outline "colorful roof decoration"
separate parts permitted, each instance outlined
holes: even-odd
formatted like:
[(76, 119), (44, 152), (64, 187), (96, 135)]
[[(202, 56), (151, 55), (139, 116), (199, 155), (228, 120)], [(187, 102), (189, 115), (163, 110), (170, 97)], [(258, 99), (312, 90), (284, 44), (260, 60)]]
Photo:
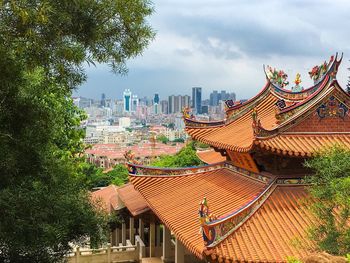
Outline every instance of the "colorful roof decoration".
[[(250, 152), (262, 149), (270, 149), (274, 152), (285, 154), (300, 156), (313, 154), (323, 146), (318, 140), (309, 140), (309, 138), (322, 138), (327, 134), (328, 141), (335, 138), (334, 142), (339, 141), (333, 135), (337, 133), (350, 138), (350, 121), (349, 116), (350, 96), (342, 90), (336, 79), (336, 75), (341, 59), (332, 56), (329, 63), (325, 63), (318, 67), (320, 71), (312, 74), (317, 74), (317, 83), (312, 87), (296, 92), (284, 89), (281, 81), (276, 76), (283, 78), (287, 75), (282, 71), (278, 71), (268, 67), (267, 82), (264, 88), (258, 95), (244, 103), (227, 107), (225, 120), (207, 123), (197, 122), (193, 119), (185, 119), (186, 131), (194, 139), (210, 145), (215, 148), (241, 152)], [(317, 131), (312, 131), (312, 127), (303, 130), (303, 142), (307, 144), (306, 148), (301, 145), (290, 145), (290, 141), (299, 141), (301, 133), (295, 134), (295, 127), (302, 125), (302, 123), (317, 118)], [(300, 76), (297, 76), (296, 85), (300, 85)], [(332, 126), (330, 132), (328, 126)]]
[[(146, 168), (136, 175), (131, 175), (130, 180), (145, 199), (152, 210), (160, 219), (191, 252), (201, 259), (205, 258), (209, 261), (228, 262), (244, 261), (285, 262), (288, 256), (303, 257), (312, 251), (314, 244), (307, 239), (307, 231), (314, 219), (307, 208), (308, 197), (303, 179), (279, 179), (267, 173), (255, 174), (225, 163), (209, 171), (203, 171), (204, 168), (191, 168), (192, 173), (186, 174), (184, 169), (180, 169), (184, 174), (166, 175), (167, 171), (158, 168), (163, 175), (155, 175), (152, 169), (148, 175)], [(193, 207), (200, 207), (197, 211)]]

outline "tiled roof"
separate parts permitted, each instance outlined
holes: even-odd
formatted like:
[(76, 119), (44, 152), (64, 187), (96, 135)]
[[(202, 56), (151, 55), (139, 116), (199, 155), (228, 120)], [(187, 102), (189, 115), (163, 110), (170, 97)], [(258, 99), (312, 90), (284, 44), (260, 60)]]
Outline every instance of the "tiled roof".
[(345, 146), (346, 148), (350, 148), (350, 134), (323, 134), (322, 136), (313, 134), (310, 135), (306, 134), (282, 134), (266, 140), (262, 140), (256, 141), (256, 144), (265, 149), (279, 154), (301, 156), (312, 156), (316, 152), (320, 150), (325, 147), (337, 144)]
[[(228, 113), (225, 124), (216, 126), (210, 126), (199, 123), (195, 125), (195, 120), (185, 121), (188, 134), (194, 139), (210, 145), (216, 148), (229, 150), (239, 152), (248, 152), (259, 147), (281, 154), (308, 156), (313, 155), (321, 146), (341, 142), (348, 147), (350, 136), (350, 121), (347, 113), (350, 107), (350, 96), (344, 92), (334, 77), (340, 61), (336, 61), (324, 78), (313, 87), (298, 93), (285, 90), (277, 87), (271, 83), (264, 88), (260, 93), (246, 104), (235, 106)], [(335, 110), (340, 112), (345, 110), (344, 117), (335, 116), (330, 116), (324, 120), (320, 121), (319, 110), (325, 110), (331, 97), (336, 98), (339, 104), (342, 108)], [(281, 110), (277, 106), (278, 102), (286, 105)], [(253, 120), (253, 111), (256, 118), (255, 123)], [(305, 136), (300, 134), (300, 130), (304, 132)], [(299, 130), (299, 135), (293, 132)]]
[(95, 191), (91, 193), (92, 200), (99, 202), (101, 202), (102, 209), (109, 213), (113, 211), (113, 210), (117, 210), (118, 206), (118, 199), (117, 186), (113, 185), (109, 185), (109, 186), (103, 188), (99, 190)]
[(118, 193), (119, 197), (132, 215), (135, 216), (139, 215), (145, 212), (150, 210), (146, 201), (141, 195), (138, 191), (136, 191), (133, 185), (129, 183), (118, 188)]
[[(252, 126), (252, 115), (253, 109), (249, 109), (243, 115), (222, 127), (212, 128), (208, 128), (186, 127), (186, 130), (190, 136), (194, 139), (218, 148), (227, 149), (242, 152), (249, 151), (253, 143), (254, 137)], [(270, 93), (263, 101), (256, 106), (256, 109), (259, 115), (261, 126), (266, 129), (271, 130), (277, 127), (274, 108), (277, 100), (275, 96)]]
[(311, 214), (307, 207), (308, 194), (303, 186), (278, 186), (256, 213), (251, 217), (238, 229), (213, 249), (211, 258), (219, 259), (229, 259), (230, 261), (251, 262), (279, 262), (286, 261), (288, 256), (292, 256), (300, 259), (306, 256), (314, 248), (314, 244), (307, 238), (307, 229), (311, 226), (315, 219)]
[(193, 253), (201, 258), (204, 246), (202, 237), (199, 231), (200, 227), (198, 219), (198, 211), (199, 203), (205, 196), (210, 202), (210, 209), (220, 216), (227, 214), (243, 206), (255, 198), (264, 188), (266, 184), (240, 174), (231, 170), (225, 168), (221, 168), (213, 171), (178, 176), (174, 175), (170, 176), (149, 176), (131, 175), (130, 179), (132, 183), (145, 199), (152, 210), (169, 229), (174, 232), (177, 238)]
[(197, 151), (197, 155), (199, 159), (205, 163), (210, 164), (222, 162), (226, 160), (226, 157), (221, 155), (220, 153), (215, 151), (212, 149), (208, 150), (200, 151)]

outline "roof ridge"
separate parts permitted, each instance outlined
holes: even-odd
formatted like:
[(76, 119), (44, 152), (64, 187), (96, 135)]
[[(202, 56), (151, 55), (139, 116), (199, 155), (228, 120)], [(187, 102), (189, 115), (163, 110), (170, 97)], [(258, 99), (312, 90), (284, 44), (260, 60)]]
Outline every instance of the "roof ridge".
[[(127, 163), (129, 170), (129, 176), (133, 176), (154, 177), (170, 177), (168, 176), (174, 177), (194, 175), (199, 173), (210, 172), (215, 170), (224, 169), (225, 167), (225, 162), (219, 162), (217, 163), (204, 165), (191, 167), (170, 168), (156, 167), (140, 165), (133, 164), (131, 163)], [(148, 173), (141, 173), (146, 172)]]
[(229, 215), (223, 218), (215, 219), (211, 213), (210, 215), (206, 198), (200, 203), (200, 207), (199, 212), (204, 243), (206, 248), (212, 248), (216, 246), (223, 241), (226, 237), (230, 235), (235, 231), (242, 225), (255, 213), (274, 191), (277, 186), (276, 182), (278, 178), (274, 178), (266, 187), (260, 194), (243, 206)]

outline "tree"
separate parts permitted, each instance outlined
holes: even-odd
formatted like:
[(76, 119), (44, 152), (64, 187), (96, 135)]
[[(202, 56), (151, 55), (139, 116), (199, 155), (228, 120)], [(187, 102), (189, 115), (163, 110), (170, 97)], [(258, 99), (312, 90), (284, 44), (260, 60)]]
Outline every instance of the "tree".
[(127, 73), (126, 60), (140, 54), (154, 35), (145, 19), (154, 11), (147, 0), (122, 1), (106, 0), (59, 0), (29, 0), (7, 1), (0, 1), (0, 187), (0, 262), (58, 262), (70, 250), (69, 242), (81, 242), (89, 235), (96, 244), (102, 240), (106, 218), (91, 201), (85, 186), (81, 183), (84, 145), (81, 140), (85, 132), (78, 127), (85, 116), (73, 103), (71, 97), (73, 89), (82, 83), (86, 78), (82, 64), (109, 63), (113, 71), (119, 73)]
[(128, 170), (125, 165), (119, 164), (114, 167), (111, 171), (104, 173), (102, 168), (98, 168), (92, 164), (84, 163), (81, 166), (82, 177), (79, 177), (82, 183), (89, 189), (100, 187), (105, 187), (111, 184), (114, 184), (118, 186), (125, 184), (128, 180), (128, 176), (129, 174)]
[(157, 136), (157, 141), (159, 141), (163, 143), (163, 144), (167, 144), (169, 141), (169, 140), (165, 135), (161, 134), (162, 135)]
[(112, 179), (111, 183), (119, 186), (124, 184), (128, 182), (129, 171), (128, 170), (125, 165), (119, 164), (120, 165), (116, 165), (113, 170), (109, 172), (109, 175)]
[(203, 164), (203, 163), (198, 157), (195, 150), (193, 141), (179, 151), (177, 154), (173, 155), (166, 155), (162, 156), (157, 160), (151, 163), (152, 166), (163, 167), (185, 167), (198, 166)]
[(308, 180), (311, 184), (310, 193), (315, 201), (311, 208), (315, 216), (318, 220), (316, 224), (311, 230), (311, 236), (317, 243), (320, 249), (329, 253), (337, 255), (344, 255), (350, 251), (350, 227), (349, 223), (350, 217), (350, 151), (340, 146), (334, 146), (334, 147), (326, 149), (321, 152), (313, 159), (306, 162), (306, 166), (315, 172), (315, 176), (310, 176)]

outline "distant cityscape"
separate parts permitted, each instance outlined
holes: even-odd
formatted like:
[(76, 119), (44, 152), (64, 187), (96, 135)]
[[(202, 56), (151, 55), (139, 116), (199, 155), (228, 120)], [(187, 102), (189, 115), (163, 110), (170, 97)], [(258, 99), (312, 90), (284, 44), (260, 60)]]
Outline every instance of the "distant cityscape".
[(188, 95), (171, 95), (166, 98), (161, 99), (158, 93), (156, 93), (149, 97), (144, 97), (140, 98), (129, 89), (124, 89), (122, 100), (107, 98), (105, 94), (101, 94), (101, 99), (99, 100), (82, 97), (74, 97), (73, 99), (75, 104), (80, 108), (84, 109), (91, 118), (107, 118), (108, 120), (113, 122), (115, 118), (129, 116), (149, 123), (153, 123), (151, 115), (165, 115), (181, 113), (181, 112), (184, 107), (191, 107), (195, 115), (204, 115), (199, 117), (206, 119), (214, 120), (222, 116), (222, 112), (223, 102), (226, 100), (236, 100), (236, 93), (229, 93), (224, 90), (219, 91), (217, 90), (212, 91), (208, 99), (202, 99), (202, 87), (192, 87), (192, 97)]
[[(138, 157), (142, 162), (147, 164), (153, 158), (160, 153), (174, 153), (179, 150), (181, 146), (188, 136), (184, 129), (184, 123), (182, 117), (182, 109), (185, 107), (191, 108), (193, 113), (197, 119), (204, 121), (212, 121), (224, 118), (224, 101), (229, 100), (236, 101), (236, 94), (232, 92), (213, 90), (208, 99), (202, 99), (202, 87), (192, 87), (192, 97), (188, 95), (174, 94), (162, 99), (158, 93), (153, 94), (148, 97), (139, 98), (138, 95), (133, 93), (131, 89), (125, 89), (120, 100), (107, 98), (105, 94), (101, 94), (101, 99), (99, 100), (81, 97), (74, 97), (73, 100), (76, 106), (84, 110), (88, 116), (87, 120), (82, 124), (86, 130), (85, 143), (93, 145), (92, 149), (87, 150), (88, 161), (104, 169), (109, 169), (117, 163), (123, 163), (122, 152), (135, 146), (144, 150), (138, 152)], [(119, 151), (119, 155), (115, 154)]]

